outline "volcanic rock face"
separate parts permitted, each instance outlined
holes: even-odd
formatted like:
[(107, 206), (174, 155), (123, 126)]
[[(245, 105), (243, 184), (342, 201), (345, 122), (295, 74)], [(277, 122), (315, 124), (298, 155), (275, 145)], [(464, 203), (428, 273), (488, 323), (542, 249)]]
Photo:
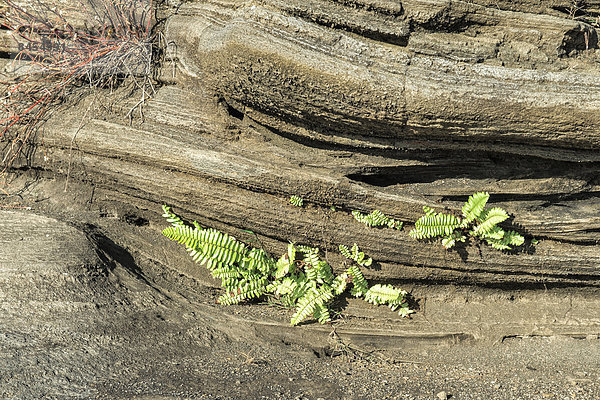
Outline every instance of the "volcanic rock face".
[[(126, 85), (84, 92), (53, 111), (35, 139), (12, 165), (2, 207), (17, 208), (0, 213), (0, 355), (0, 398), (34, 398), (53, 396), (128, 398), (135, 395), (265, 397), (370, 398), (352, 387), (364, 387), (381, 397), (395, 397), (402, 391), (437, 393), (452, 380), (457, 398), (497, 389), (485, 398), (512, 398), (549, 391), (570, 397), (569, 390), (597, 378), (600, 270), (600, 60), (597, 29), (600, 1), (542, 0), (249, 0), (168, 0), (159, 10), (162, 56), (157, 64), (151, 101)], [(363, 272), (368, 279), (397, 284), (413, 293), (418, 311), (411, 320), (349, 298), (339, 330), (319, 326), (289, 327), (289, 315), (263, 307), (215, 306), (217, 283), (178, 246), (161, 236), (160, 205), (167, 203), (180, 215), (218, 229), (278, 256), (290, 241), (320, 247), (337, 272), (343, 268), (337, 245), (355, 243), (376, 262)], [(407, 234), (426, 206), (458, 214), (469, 194), (488, 190), (491, 205), (506, 208), (512, 218), (501, 225), (527, 236), (524, 246), (502, 253), (472, 238), (449, 252), (437, 241), (416, 241)], [(416, 360), (414, 370), (390, 363), (390, 377), (382, 381), (379, 358), (375, 376), (335, 367), (328, 378), (308, 379), (298, 365), (314, 368), (307, 376), (321, 376), (326, 368), (318, 356), (340, 354), (322, 344), (333, 338), (362, 346)], [(451, 346), (429, 358), (421, 349), (441, 344), (478, 342), (496, 341), (495, 354), (482, 347), (477, 354), (492, 366), (472, 380), (473, 348)], [(405, 224), (404, 230), (368, 228), (354, 220), (350, 211), (369, 212), (376, 208)], [(8, 31), (0, 30), (0, 81), (22, 73), (11, 58), (18, 49)], [(520, 392), (504, 391), (499, 379), (506, 375), (507, 391), (520, 378)], [(303, 209), (289, 204), (291, 194), (305, 199)], [(574, 372), (587, 378), (571, 381), (563, 366)], [(565, 336), (564, 342), (545, 341), (547, 336)], [(2, 149), (15, 145), (4, 135)], [(530, 342), (521, 342), (523, 336), (537, 336)], [(85, 26), (85, 18), (72, 23)]]
[[(45, 176), (68, 176), (72, 183), (82, 179), (105, 193), (118, 207), (158, 210), (161, 203), (173, 204), (179, 212), (244, 238), (238, 229), (250, 229), (260, 236), (269, 250), (277, 254), (289, 240), (333, 249), (338, 244), (360, 241), (361, 248), (380, 262), (380, 269), (366, 272), (372, 278), (461, 283), (595, 285), (600, 283), (598, 233), (600, 229), (600, 92), (598, 38), (595, 23), (599, 2), (587, 1), (585, 7), (569, 1), (500, 1), (270, 0), (256, 1), (210, 0), (171, 4), (162, 37), (165, 58), (157, 74), (163, 84), (143, 109), (144, 119), (129, 125), (126, 113), (140, 98), (114, 101), (109, 112), (82, 113), (88, 107), (98, 107), (90, 97), (50, 120), (31, 165), (43, 168)], [(506, 208), (514, 218), (505, 226), (529, 235), (525, 245), (513, 253), (502, 253), (474, 241), (450, 253), (436, 243), (419, 243), (406, 234), (425, 206), (458, 211), (470, 193), (490, 191), (492, 204)], [(369, 230), (352, 220), (350, 210), (369, 211), (376, 208), (406, 223), (406, 231)], [(309, 206), (299, 210), (288, 204), (289, 195), (300, 195)]]

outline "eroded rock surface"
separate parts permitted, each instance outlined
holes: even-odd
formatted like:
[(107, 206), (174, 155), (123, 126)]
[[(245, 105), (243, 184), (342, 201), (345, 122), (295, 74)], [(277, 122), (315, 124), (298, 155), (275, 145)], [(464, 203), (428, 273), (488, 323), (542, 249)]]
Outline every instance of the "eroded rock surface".
[[(84, 211), (125, 224), (150, 224), (158, 236), (160, 204), (172, 204), (176, 212), (249, 241), (259, 241), (270, 253), (279, 254), (290, 240), (328, 249), (330, 261), (339, 269), (341, 259), (332, 252), (340, 244), (357, 243), (379, 263), (365, 272), (369, 278), (411, 285), (467, 285), (505, 290), (597, 288), (600, 283), (600, 200), (600, 126), (596, 2), (571, 12), (568, 1), (511, 2), (503, 1), (251, 1), (210, 0), (186, 2), (165, 11), (165, 59), (156, 71), (161, 87), (130, 125), (128, 114), (140, 99), (126, 89), (100, 91), (56, 112), (28, 152), (29, 160), (15, 164), (16, 187), (28, 206), (41, 210), (45, 198), (62, 198), (56, 188), (49, 190), (45, 183), (57, 181), (78, 200), (68, 204), (71, 214)], [(407, 236), (424, 205), (459, 212), (463, 202), (475, 191), (490, 191), (492, 204), (505, 208), (515, 217), (504, 226), (526, 234), (526, 244), (514, 252), (499, 252), (473, 240), (448, 252), (439, 243), (418, 242)], [(406, 223), (405, 231), (372, 230), (353, 220), (350, 210), (370, 211), (376, 208)], [(158, 259), (169, 245), (156, 241), (136, 241), (135, 234), (117, 234), (110, 240), (146, 250), (148, 259)], [(210, 285), (214, 284), (200, 269), (179, 260), (163, 262)], [(308, 206), (301, 209), (289, 205), (290, 195), (300, 195)], [(3, 32), (0, 51), (10, 51), (12, 45)], [(45, 189), (36, 194), (35, 182)]]

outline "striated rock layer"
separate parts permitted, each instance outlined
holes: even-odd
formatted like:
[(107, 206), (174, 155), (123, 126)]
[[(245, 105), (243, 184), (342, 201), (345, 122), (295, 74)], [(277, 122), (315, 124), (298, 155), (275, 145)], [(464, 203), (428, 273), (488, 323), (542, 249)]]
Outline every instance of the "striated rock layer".
[[(93, 199), (101, 210), (108, 201), (119, 209), (153, 210), (145, 217), (156, 222), (161, 202), (175, 205), (175, 211), (248, 240), (239, 229), (252, 229), (269, 251), (278, 252), (291, 240), (334, 250), (338, 244), (357, 243), (380, 264), (367, 273), (371, 278), (432, 283), (463, 283), (507, 287), (518, 285), (595, 286), (600, 285), (600, 84), (598, 36), (594, 23), (600, 3), (589, 1), (586, 9), (570, 9), (570, 1), (517, 1), (365, 0), (266, 0), (247, 1), (209, 0), (184, 3), (171, 10), (164, 31), (165, 58), (158, 75), (163, 85), (144, 107), (144, 119), (129, 127), (126, 114), (140, 99), (116, 100), (108, 111), (83, 114), (88, 107), (99, 107), (91, 97), (49, 121), (39, 148), (28, 167), (43, 168), (43, 177), (66, 175), (102, 190), (106, 197)], [(492, 204), (506, 208), (514, 217), (507, 225), (527, 235), (526, 244), (514, 253), (499, 252), (473, 240), (456, 250), (445, 251), (438, 242), (422, 243), (407, 236), (423, 205), (458, 211), (469, 195), (477, 191), (490, 191)], [(376, 208), (406, 223), (405, 231), (367, 229), (353, 220), (350, 210), (369, 211)], [(303, 197), (307, 206), (300, 210), (287, 202), (293, 194)]]

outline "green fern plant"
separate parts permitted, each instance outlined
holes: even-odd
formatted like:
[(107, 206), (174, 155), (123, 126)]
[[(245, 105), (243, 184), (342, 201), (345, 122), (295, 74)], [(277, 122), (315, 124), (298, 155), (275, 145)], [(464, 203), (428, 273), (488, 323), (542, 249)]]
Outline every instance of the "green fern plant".
[[(350, 266), (342, 274), (335, 276), (330, 265), (319, 257), (319, 249), (301, 245), (289, 244), (287, 252), (276, 261), (261, 249), (249, 247), (233, 237), (213, 229), (204, 228), (194, 221), (193, 226), (188, 226), (175, 214), (167, 206), (163, 206), (163, 215), (171, 225), (163, 230), (163, 235), (184, 245), (194, 261), (206, 266), (214, 278), (220, 279), (226, 292), (219, 297), (218, 302), (225, 305), (235, 304), (267, 295), (277, 296), (283, 304), (296, 310), (290, 320), (292, 325), (296, 325), (311, 317), (323, 324), (331, 320), (330, 302), (337, 296), (341, 295), (351, 286), (350, 293), (357, 297), (366, 297), (370, 290), (359, 266), (369, 266), (373, 261), (361, 252), (356, 244), (350, 250), (344, 246), (339, 246), (356, 264)], [(369, 301), (374, 303), (403, 306), (397, 296), (393, 302), (389, 292), (385, 298), (380, 289), (374, 289), (369, 296)]]
[(379, 210), (375, 210), (368, 214), (364, 214), (359, 211), (352, 211), (353, 217), (359, 222), (363, 223), (369, 227), (386, 227), (396, 229), (398, 230), (402, 229), (403, 223), (387, 216)]
[(298, 207), (302, 207), (304, 202), (302, 198), (296, 195), (292, 195), (290, 198), (290, 203), (295, 206)]
[(497, 225), (510, 217), (505, 210), (499, 207), (485, 208), (490, 195), (486, 192), (479, 192), (470, 196), (462, 208), (462, 218), (449, 214), (437, 213), (429, 207), (423, 207), (425, 215), (417, 220), (414, 229), (410, 231), (409, 235), (417, 239), (425, 239), (440, 236), (442, 237), (442, 245), (446, 248), (451, 248), (458, 242), (462, 242), (466, 240), (465, 232), (486, 242), (495, 249), (502, 250), (512, 249), (512, 246), (519, 246), (523, 244), (525, 238), (514, 231), (505, 231)]

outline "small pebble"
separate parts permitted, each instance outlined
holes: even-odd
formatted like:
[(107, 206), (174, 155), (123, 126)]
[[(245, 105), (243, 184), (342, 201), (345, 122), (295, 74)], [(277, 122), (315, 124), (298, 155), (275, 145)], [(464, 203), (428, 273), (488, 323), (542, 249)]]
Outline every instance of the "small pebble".
[(436, 397), (440, 400), (447, 400), (449, 398), (447, 393), (446, 391), (442, 391), (438, 393), (437, 393)]

